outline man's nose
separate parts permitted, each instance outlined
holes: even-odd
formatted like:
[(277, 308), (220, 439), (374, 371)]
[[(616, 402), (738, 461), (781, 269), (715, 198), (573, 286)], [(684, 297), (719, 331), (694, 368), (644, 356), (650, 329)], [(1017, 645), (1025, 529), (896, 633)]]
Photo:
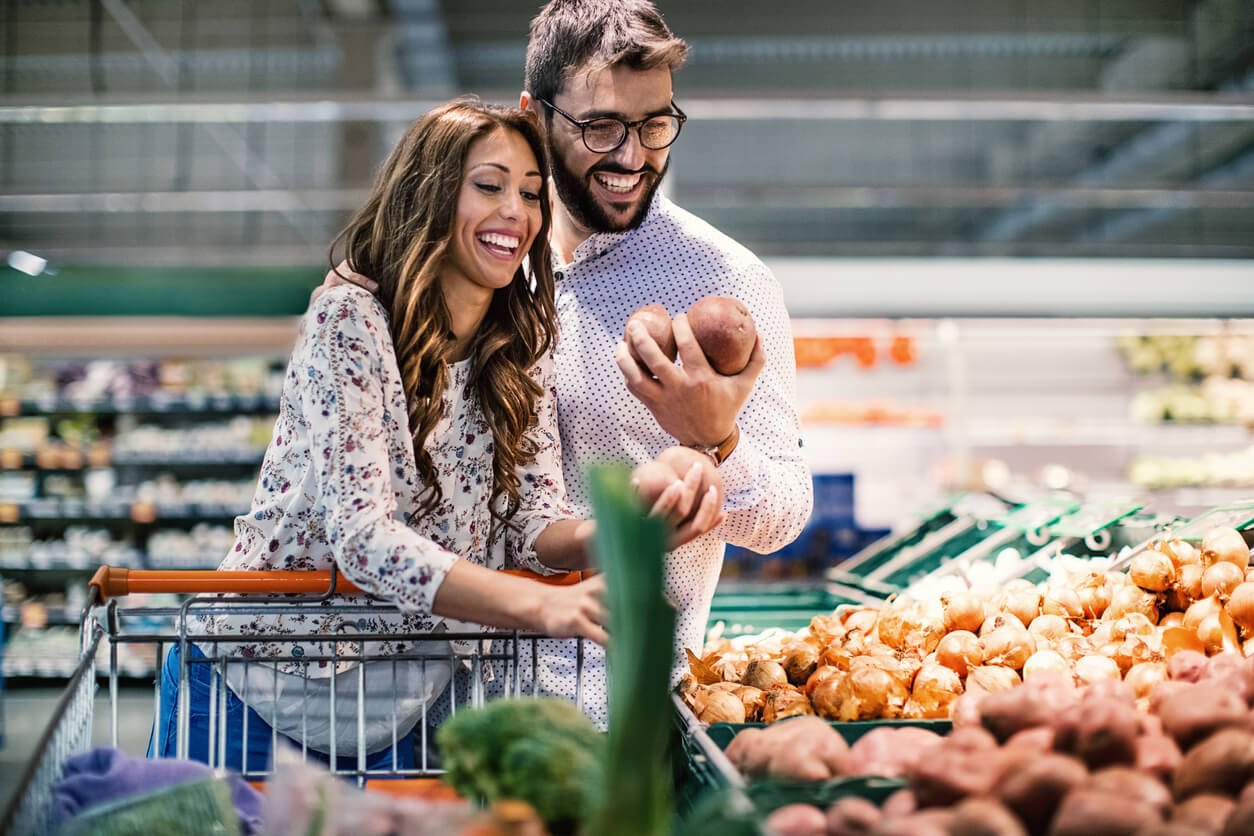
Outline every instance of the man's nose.
[(646, 151), (640, 141), (637, 128), (629, 128), (622, 144), (607, 156), (630, 172), (638, 171), (645, 165)]

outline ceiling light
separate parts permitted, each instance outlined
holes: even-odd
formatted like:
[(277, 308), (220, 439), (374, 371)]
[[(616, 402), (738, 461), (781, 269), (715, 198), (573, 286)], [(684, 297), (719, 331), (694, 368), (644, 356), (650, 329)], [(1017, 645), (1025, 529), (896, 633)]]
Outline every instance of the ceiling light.
[(48, 264), (47, 260), (24, 250), (15, 250), (8, 253), (7, 262), (10, 267), (33, 277), (42, 275), (45, 271)]

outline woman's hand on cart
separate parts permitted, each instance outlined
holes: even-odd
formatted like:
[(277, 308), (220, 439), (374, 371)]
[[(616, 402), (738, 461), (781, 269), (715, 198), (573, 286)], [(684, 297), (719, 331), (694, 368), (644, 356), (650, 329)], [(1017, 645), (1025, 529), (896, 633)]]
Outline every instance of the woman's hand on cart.
[(554, 638), (586, 638), (604, 646), (609, 641), (605, 626), (607, 615), (604, 602), (605, 588), (604, 576), (598, 575), (575, 584), (547, 586), (541, 587), (546, 591), (541, 600), (534, 631), (543, 636)]

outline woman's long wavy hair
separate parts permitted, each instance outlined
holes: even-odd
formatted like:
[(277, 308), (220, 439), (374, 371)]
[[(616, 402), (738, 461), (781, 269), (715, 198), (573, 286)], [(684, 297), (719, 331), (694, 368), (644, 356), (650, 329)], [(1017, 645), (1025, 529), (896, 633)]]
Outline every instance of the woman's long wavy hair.
[[(429, 514), (443, 502), (435, 465), (425, 443), (443, 415), (443, 396), (448, 380), (447, 364), (454, 344), (452, 321), (438, 278), (448, 253), (470, 145), (497, 130), (514, 130), (526, 140), (543, 172), (547, 170), (544, 147), (533, 116), (520, 110), (481, 104), (476, 98), (456, 99), (429, 112), (411, 126), (379, 170), (369, 198), (331, 245), (332, 264), (341, 250), (352, 269), (378, 282), (378, 297), (389, 314), (391, 332), (406, 397), (417, 467), (424, 486), (420, 510)], [(528, 372), (555, 342), (557, 330), (553, 280), (548, 236), (551, 220), (547, 181), (543, 177), (540, 198), (542, 222), (523, 265), (508, 286), (497, 290), (472, 344), (472, 386), (494, 438), (492, 502), (493, 531), (514, 517), (521, 500), (517, 467), (534, 459), (536, 447), (528, 432), (535, 421), (535, 406), (543, 390)]]

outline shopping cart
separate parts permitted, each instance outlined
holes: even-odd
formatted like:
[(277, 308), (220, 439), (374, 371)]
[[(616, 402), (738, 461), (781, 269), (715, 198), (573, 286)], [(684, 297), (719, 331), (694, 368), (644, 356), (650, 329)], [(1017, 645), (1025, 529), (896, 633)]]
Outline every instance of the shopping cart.
[[(277, 663), (291, 663), (303, 688), (300, 717), (324, 711), (329, 718), (355, 720), (356, 733), (347, 745), (334, 730), (320, 753), (331, 771), (362, 786), (372, 779), (390, 779), (377, 785), (394, 794), (430, 795), (441, 771), (430, 747), (436, 724), (458, 710), (496, 697), (540, 694), (538, 671), (541, 637), (512, 631), (390, 633), (383, 637), (363, 633), (256, 635), (205, 634), (206, 619), (218, 616), (270, 616), (290, 614), (353, 616), (347, 623), (366, 624), (372, 616), (399, 614), (393, 606), (367, 596), (337, 572), (225, 571), (150, 571), (101, 567), (90, 582), (90, 595), (81, 620), (81, 656), (0, 823), (0, 834), (41, 834), (48, 831), (54, 789), (67, 759), (88, 749), (92, 736), (97, 675), (107, 677), (110, 745), (119, 746), (119, 680), (136, 647), (151, 648), (154, 673), (153, 717), (163, 716), (162, 668), (168, 650), (179, 649), (177, 721), (173, 730), (176, 755), (186, 758), (191, 746), (189, 686), (197, 666), (209, 684), (207, 758), (209, 766), (240, 772), (249, 781), (265, 781), (272, 764), (249, 761), (247, 746), (239, 747), (240, 762), (228, 762), (228, 737), (248, 737), (249, 711), (242, 712), (243, 729), (227, 726), (228, 683), (281, 681)], [(412, 732), (399, 728), (395, 710), (404, 673), (425, 675), (443, 669), (450, 673), (438, 706), (424, 705)], [(387, 754), (366, 751), (366, 720), (379, 721), (378, 705), (393, 705)], [(123, 606), (123, 600), (137, 593), (177, 593), (191, 596), (177, 606)], [(261, 638), (291, 649), (286, 655), (246, 658), (234, 651)], [(281, 743), (304, 759), (320, 755), (299, 730)], [(583, 701), (584, 642), (576, 643), (574, 700)], [(582, 573), (545, 577), (514, 571), (544, 583), (569, 584), (582, 580)], [(321, 689), (308, 673), (314, 665), (330, 666), (329, 684)], [(271, 730), (273, 752), (281, 746), (276, 715), (261, 715)], [(413, 740), (414, 766), (402, 766), (401, 749)], [(162, 724), (154, 723), (152, 749), (162, 751)], [(408, 648), (401, 652), (379, 652), (383, 644)], [(369, 693), (366, 687), (367, 662), (374, 672)], [(299, 652), (312, 646), (324, 652)], [(392, 689), (385, 688), (390, 668)], [(385, 686), (379, 693), (380, 669)]]

